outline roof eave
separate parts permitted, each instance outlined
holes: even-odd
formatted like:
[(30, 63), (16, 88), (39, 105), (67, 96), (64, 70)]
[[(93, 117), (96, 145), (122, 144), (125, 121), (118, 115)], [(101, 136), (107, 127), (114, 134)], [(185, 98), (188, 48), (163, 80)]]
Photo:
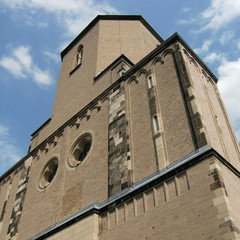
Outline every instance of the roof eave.
[(158, 54), (166, 48), (171, 44), (178, 41), (179, 42), (184, 46), (187, 50), (199, 63), (208, 73), (209, 75), (213, 80), (216, 84), (218, 82), (218, 78), (215, 75), (207, 66), (198, 56), (191, 48), (183, 39), (177, 32), (172, 35), (160, 45), (152, 51), (137, 63), (130, 69), (126, 72), (125, 77), (126, 78), (129, 76), (140, 67), (150, 60), (150, 59)]
[(63, 61), (63, 58), (72, 47), (84, 36), (101, 20), (125, 20), (140, 21), (152, 34), (159, 42), (163, 42), (164, 41), (158, 34), (146, 21), (141, 15), (99, 15), (93, 19), (84, 30), (80, 32), (78, 36), (74, 39), (72, 41), (61, 53), (61, 58)]

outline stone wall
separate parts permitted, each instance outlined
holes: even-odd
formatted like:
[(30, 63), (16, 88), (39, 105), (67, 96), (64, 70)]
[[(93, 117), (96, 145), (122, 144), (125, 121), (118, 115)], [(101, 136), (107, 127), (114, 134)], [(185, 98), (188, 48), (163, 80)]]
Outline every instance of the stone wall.
[(214, 172), (213, 162), (217, 160), (213, 157), (200, 163), (189, 169), (185, 172), (167, 180), (123, 203), (113, 207), (101, 215), (100, 233), (99, 240), (111, 239), (118, 240), (122, 239), (124, 232), (124, 239), (129, 240), (150, 239), (154, 240), (159, 238), (164, 239), (217, 239), (221, 240), (232, 239), (238, 239), (236, 233), (239, 233), (235, 222), (231, 219), (229, 209), (227, 206), (229, 202), (225, 192), (224, 187), (219, 181)]
[(108, 149), (109, 153), (108, 160), (108, 170), (109, 192), (109, 196), (111, 196), (125, 189), (125, 188), (129, 188), (132, 184), (131, 177), (131, 170), (132, 172), (131, 164), (130, 145), (129, 147), (128, 122), (126, 116), (126, 108), (124, 88), (123, 85), (117, 85), (109, 94), (109, 125), (108, 129), (109, 133), (109, 145)]

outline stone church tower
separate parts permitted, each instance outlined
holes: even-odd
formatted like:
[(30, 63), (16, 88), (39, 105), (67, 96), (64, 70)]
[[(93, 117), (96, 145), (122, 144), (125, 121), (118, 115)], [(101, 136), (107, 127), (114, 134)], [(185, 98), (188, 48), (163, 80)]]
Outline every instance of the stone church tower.
[(164, 41), (141, 16), (97, 16), (69, 45), (61, 54), (62, 65), (52, 115), (53, 116), (33, 133), (29, 153), (14, 166), (0, 177), (0, 240), (43, 240), (110, 240), (209, 239), (240, 239), (240, 158), (239, 147), (217, 88), (217, 79), (207, 67), (177, 33)]

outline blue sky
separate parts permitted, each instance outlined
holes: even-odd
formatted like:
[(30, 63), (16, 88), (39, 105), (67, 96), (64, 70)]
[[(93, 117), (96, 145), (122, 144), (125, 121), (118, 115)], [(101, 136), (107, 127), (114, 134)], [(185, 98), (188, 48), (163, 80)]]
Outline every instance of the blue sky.
[(238, 105), (240, 101), (239, 87), (240, 77), (240, 0), (167, 0), (117, 0), (111, 1), (87, 0), (0, 0), (0, 125), (0, 175), (24, 156), (27, 152), (31, 134), (50, 117), (60, 68), (60, 53), (69, 42), (98, 14), (131, 14), (142, 15), (164, 40), (175, 32), (179, 33), (190, 46), (201, 58), (219, 79), (219, 87), (229, 115), (239, 140), (240, 138), (240, 111)]

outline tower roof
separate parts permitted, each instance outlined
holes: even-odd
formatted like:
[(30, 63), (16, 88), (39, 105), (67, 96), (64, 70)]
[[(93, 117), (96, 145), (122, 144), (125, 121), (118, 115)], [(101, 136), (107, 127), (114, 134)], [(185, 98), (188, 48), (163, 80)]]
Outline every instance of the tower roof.
[(63, 58), (67, 53), (83, 36), (89, 32), (92, 27), (96, 25), (100, 20), (121, 20), (140, 21), (152, 34), (155, 38), (161, 42), (165, 41), (157, 34), (157, 33), (146, 21), (141, 15), (99, 15), (94, 19), (93, 19), (83, 31), (81, 31), (77, 37), (61, 52), (61, 56), (62, 60)]

